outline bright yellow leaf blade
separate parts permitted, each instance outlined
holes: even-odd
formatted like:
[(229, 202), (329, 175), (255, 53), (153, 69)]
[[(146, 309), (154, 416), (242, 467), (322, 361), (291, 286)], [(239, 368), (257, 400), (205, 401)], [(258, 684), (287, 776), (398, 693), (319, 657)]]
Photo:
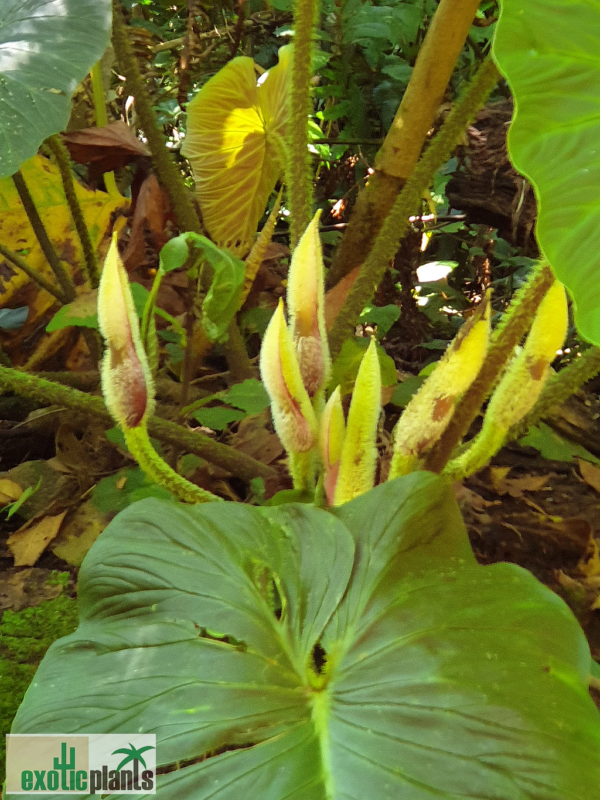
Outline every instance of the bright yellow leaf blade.
[(191, 163), (204, 223), (211, 238), (220, 246), (241, 254), (251, 246), (258, 223), (265, 209), (269, 197), (283, 169), (281, 145), (285, 126), (289, 53), (288, 46), (280, 50), (280, 63), (262, 77), (258, 84), (253, 60), (247, 57), (235, 58), (209, 80), (188, 105), (188, 128), (182, 151)]

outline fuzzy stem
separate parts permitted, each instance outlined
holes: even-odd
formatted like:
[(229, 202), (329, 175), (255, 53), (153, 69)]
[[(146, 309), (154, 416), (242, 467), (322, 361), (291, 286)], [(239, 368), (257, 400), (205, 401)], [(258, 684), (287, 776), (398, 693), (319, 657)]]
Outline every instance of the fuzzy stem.
[(287, 179), (291, 224), (290, 235), (291, 249), (294, 249), (312, 217), (312, 209), (313, 193), (311, 167), (311, 157), (308, 147), (308, 118), (311, 110), (310, 81), (312, 75), (311, 64), (313, 41), (313, 33), (318, 15), (319, 0), (294, 0), (294, 38), (291, 71), (289, 106), (289, 117), (287, 125)]
[[(186, 429), (174, 423), (154, 416), (148, 423), (148, 433), (163, 442), (180, 448), (186, 452), (194, 453), (221, 467), (246, 481), (256, 477), (271, 478), (276, 476), (275, 470), (235, 449), (217, 442), (200, 433)], [(113, 419), (101, 398), (13, 369), (0, 367), (0, 388), (4, 391), (10, 390), (21, 396), (32, 399), (42, 406), (56, 405), (105, 421), (111, 428), (114, 424)]]
[(12, 177), (14, 183), (30, 223), (46, 259), (55, 275), (67, 302), (74, 300), (76, 296), (76, 291), (72, 280), (59, 258), (50, 240), (21, 172), (19, 170)]
[(392, 207), (371, 250), (330, 331), (329, 339), (332, 359), (338, 355), (345, 340), (353, 334), (358, 316), (372, 297), (409, 226), (409, 217), (418, 210), (422, 196), (430, 184), (435, 173), (449, 158), (469, 122), (475, 115), (496, 83), (499, 74), (492, 60), (488, 58), (483, 64), (469, 87), (450, 113), (442, 127), (423, 156)]
[(315, 454), (313, 450), (300, 453), (289, 452), (288, 467), (293, 483), (294, 489), (297, 490), (315, 492), (316, 474)]
[(223, 499), (199, 487), (185, 479), (176, 472), (157, 454), (152, 445), (145, 424), (142, 424), (134, 428), (122, 428), (128, 448), (146, 475), (154, 482), (171, 492), (184, 502), (193, 503), (202, 503), (220, 500)]
[(448, 463), (442, 472), (443, 476), (452, 482), (460, 481), (486, 466), (494, 455), (500, 450), (504, 443), (507, 433), (506, 429), (488, 423), (473, 440), (466, 451)]
[(553, 409), (562, 404), (574, 393), (600, 372), (600, 348), (594, 346), (586, 350), (580, 357), (575, 359), (566, 367), (550, 378), (535, 406), (523, 420), (511, 428), (507, 436), (508, 441), (517, 440), (526, 434), (529, 428), (538, 424), (541, 420), (550, 416)]
[(506, 363), (529, 328), (541, 301), (555, 279), (549, 267), (545, 264), (540, 264), (528, 281), (515, 295), (499, 326), (494, 333), (491, 347), (478, 376), (460, 401), (446, 430), (427, 458), (425, 468), (433, 472), (441, 472), (449, 460), (454, 449), (466, 434), (486, 398), (490, 395)]
[(62, 305), (67, 302), (63, 293), (51, 284), (41, 275), (28, 264), (21, 256), (0, 243), (0, 254), (16, 267), (24, 272), (36, 283), (43, 289), (56, 298)]
[(202, 233), (201, 224), (180, 171), (173, 161), (166, 145), (166, 139), (159, 129), (146, 86), (127, 35), (127, 26), (124, 20), (121, 0), (113, 0), (113, 30), (112, 41), (122, 74), (126, 77), (130, 92), (135, 98), (135, 107), (151, 153), (155, 170), (161, 184), (168, 193), (181, 232), (190, 231)]
[(255, 373), (248, 355), (245, 343), (235, 318), (231, 321), (228, 331), (228, 337), (223, 346), (225, 354), (230, 371), (230, 376), (233, 383), (237, 383), (249, 378), (253, 378)]
[(365, 189), (360, 193), (354, 208), (344, 237), (335, 255), (328, 277), (328, 285), (332, 286), (353, 269), (364, 262), (383, 223), (404, 183), (414, 170), (445, 93), (479, 4), (479, 0), (440, 0), (419, 51), (409, 83), (393, 122), (375, 161), (375, 171)]
[[(102, 127), (108, 125), (108, 118), (106, 110), (104, 84), (102, 79), (101, 66), (101, 62), (97, 61), (90, 73), (92, 87), (94, 107), (96, 116), (96, 127)], [(113, 171), (104, 174), (104, 181), (108, 194), (112, 197), (119, 198), (121, 195), (117, 187)]]
[(60, 172), (63, 187), (77, 234), (83, 250), (85, 267), (81, 264), (92, 289), (98, 288), (99, 282), (99, 270), (97, 257), (83, 215), (76, 193), (70, 166), (70, 161), (67, 149), (59, 136), (55, 135), (47, 140), (48, 145), (54, 156)]

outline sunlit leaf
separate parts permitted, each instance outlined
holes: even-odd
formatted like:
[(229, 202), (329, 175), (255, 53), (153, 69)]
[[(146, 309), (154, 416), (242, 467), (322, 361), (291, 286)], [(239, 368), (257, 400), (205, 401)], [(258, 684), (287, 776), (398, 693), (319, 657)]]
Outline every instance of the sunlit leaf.
[(290, 49), (289, 45), (279, 50), (280, 62), (257, 80), (253, 59), (240, 56), (232, 60), (205, 84), (188, 106), (188, 126), (182, 152), (191, 162), (204, 223), (213, 241), (238, 253), (248, 250), (270, 195), (283, 170), (282, 140), (285, 126)]
[(600, 250), (600, 94), (600, 8), (596, 2), (579, 2), (560, 0), (502, 0), (502, 9), (495, 36), (494, 54), (500, 69), (506, 77), (515, 98), (515, 117), (508, 136), (509, 153), (516, 168), (529, 179), (535, 188), (538, 201), (537, 238), (557, 277), (570, 291), (575, 302), (575, 321), (581, 334), (594, 344), (600, 344), (600, 274), (598, 270), (598, 254)]
[(0, 14), (0, 178), (11, 175), (19, 169), (22, 163), (33, 156), (44, 139), (66, 128), (71, 109), (71, 98), (76, 88), (108, 46), (111, 26), (111, 0), (2, 0)]

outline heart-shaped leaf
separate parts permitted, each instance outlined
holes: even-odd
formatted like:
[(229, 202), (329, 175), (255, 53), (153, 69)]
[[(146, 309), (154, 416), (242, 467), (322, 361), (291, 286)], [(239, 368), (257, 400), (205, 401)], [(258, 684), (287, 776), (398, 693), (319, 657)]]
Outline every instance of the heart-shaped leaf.
[(205, 84), (188, 106), (188, 126), (182, 152), (191, 162), (204, 223), (212, 239), (219, 244), (239, 254), (246, 252), (252, 243), (258, 223), (265, 210), (268, 199), (284, 168), (282, 147), (287, 109), (287, 85), (291, 52), (290, 45), (279, 50), (279, 63), (257, 80), (254, 63), (250, 57), (239, 57), (232, 60)]
[(257, 508), (230, 503), (188, 508), (147, 499), (126, 509), (98, 538), (80, 569), (80, 625), (76, 633), (54, 644), (43, 662), (14, 722), (13, 733), (156, 732), (160, 800), (235, 800), (253, 795), (265, 800), (345, 800), (363, 798), (416, 800), (486, 798), (501, 800), (590, 800), (600, 783), (600, 717), (586, 690), (590, 656), (582, 631), (564, 603), (523, 569), (505, 564), (483, 567), (476, 565), (451, 489), (431, 473), (415, 473), (385, 484), (330, 513), (305, 504)]
[(0, 33), (0, 179), (16, 172), (23, 162), (34, 156), (43, 139), (66, 128), (71, 108), (71, 97), (77, 86), (104, 52), (109, 43), (111, 23), (111, 0), (2, 0)]
[(600, 80), (600, 8), (596, 2), (560, 0), (503, 0), (494, 42), (494, 54), (499, 67), (509, 83), (515, 99), (515, 117), (508, 136), (509, 153), (516, 168), (529, 179), (535, 188), (538, 202), (537, 238), (557, 277), (570, 291), (575, 302), (575, 320), (582, 337), (600, 345), (600, 274), (596, 265), (600, 248), (600, 124), (598, 87)]

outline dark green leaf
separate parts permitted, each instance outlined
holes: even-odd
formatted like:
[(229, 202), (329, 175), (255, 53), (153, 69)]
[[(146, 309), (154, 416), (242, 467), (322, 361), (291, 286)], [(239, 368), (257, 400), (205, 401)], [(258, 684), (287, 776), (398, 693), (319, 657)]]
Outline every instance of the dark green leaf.
[(51, 332), (72, 326), (77, 327), (84, 327), (92, 329), (98, 329), (98, 319), (97, 312), (88, 316), (81, 316), (72, 310), (70, 303), (61, 307), (52, 318), (46, 327), (46, 332)]
[(551, 460), (571, 462), (577, 457), (600, 465), (600, 460), (594, 456), (586, 449), (580, 445), (565, 439), (555, 432), (545, 423), (541, 422), (538, 427), (534, 427), (529, 430), (526, 436), (519, 440), (519, 444), (533, 447), (539, 451), (542, 457)]
[(402, 407), (407, 406), (413, 395), (417, 392), (424, 382), (424, 377), (409, 377), (398, 384), (394, 392), (390, 401), (393, 404)]
[(241, 409), (249, 414), (255, 414), (259, 413), (269, 406), (271, 402), (269, 396), (261, 382), (253, 378), (234, 385), (222, 396), (222, 400), (227, 403)]
[(27, 319), (29, 310), (28, 307), (21, 307), (13, 309), (0, 309), (0, 329), (8, 331), (17, 330), (22, 327)]
[(165, 273), (180, 268), (185, 264), (189, 257), (188, 241), (185, 235), (181, 235), (174, 238), (167, 242), (160, 251), (160, 269)]
[(142, 470), (137, 467), (127, 467), (112, 475), (100, 480), (93, 490), (91, 497), (94, 506), (104, 513), (108, 513), (121, 511), (137, 501), (147, 497), (152, 497), (164, 500), (174, 499), (172, 495), (165, 489), (148, 481)]
[(587, 691), (591, 656), (581, 629), (565, 604), (527, 572), (511, 564), (477, 565), (450, 486), (432, 473), (416, 473), (384, 484), (331, 513), (300, 504), (256, 508), (232, 502), (188, 507), (147, 500), (127, 509), (109, 525), (86, 556), (79, 575), (80, 626), (76, 632), (51, 646), (15, 719), (12, 733), (156, 732), (159, 764), (177, 768), (160, 777), (157, 800), (234, 800), (255, 796), (265, 800), (411, 800), (484, 798), (509, 800), (592, 800), (600, 783), (600, 716)]
[(372, 324), (377, 326), (377, 332), (379, 337), (383, 337), (400, 317), (400, 308), (395, 305), (388, 305), (381, 307), (370, 305), (364, 309), (360, 315), (359, 320), (362, 324)]
[(0, 140), (0, 178), (12, 175), (20, 168), (23, 162), (34, 156), (44, 139), (66, 128), (71, 108), (71, 98), (77, 86), (103, 54), (109, 43), (111, 23), (111, 0), (2, 0), (0, 30)]
[[(365, 337), (354, 337), (345, 341), (339, 355), (332, 367), (331, 379), (329, 385), (332, 389), (340, 385), (342, 394), (347, 394), (351, 392), (363, 357), (369, 345), (370, 339)], [(383, 386), (393, 386), (397, 381), (397, 374), (393, 360), (378, 343), (377, 349), (380, 365)]]
[(193, 416), (200, 424), (213, 430), (223, 430), (232, 422), (241, 420), (246, 416), (245, 412), (223, 406), (223, 407), (200, 408), (193, 412)]
[(136, 313), (140, 319), (142, 318), (145, 306), (150, 293), (144, 286), (135, 282), (130, 283), (130, 288)]

